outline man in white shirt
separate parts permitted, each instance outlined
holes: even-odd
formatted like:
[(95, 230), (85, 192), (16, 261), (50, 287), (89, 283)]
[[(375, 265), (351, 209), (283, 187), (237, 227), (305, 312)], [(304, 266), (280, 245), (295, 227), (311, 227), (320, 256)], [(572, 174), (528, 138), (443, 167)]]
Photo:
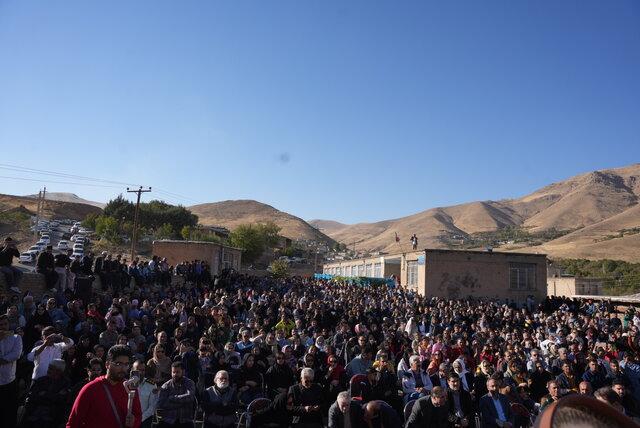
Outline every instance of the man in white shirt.
[(61, 334), (56, 334), (54, 327), (49, 326), (42, 330), (42, 339), (41, 343), (37, 343), (31, 352), (27, 355), (27, 359), (34, 362), (34, 368), (32, 378), (34, 381), (39, 378), (47, 375), (47, 370), (50, 362), (55, 359), (61, 359), (62, 353), (74, 344), (72, 339), (65, 337)]
[(9, 321), (6, 313), (0, 316), (0, 401), (3, 407), (3, 422), (9, 427), (15, 426), (18, 403), (18, 388), (15, 374), (16, 372), (16, 362), (22, 354), (22, 340), (20, 336), (14, 334), (9, 329)]

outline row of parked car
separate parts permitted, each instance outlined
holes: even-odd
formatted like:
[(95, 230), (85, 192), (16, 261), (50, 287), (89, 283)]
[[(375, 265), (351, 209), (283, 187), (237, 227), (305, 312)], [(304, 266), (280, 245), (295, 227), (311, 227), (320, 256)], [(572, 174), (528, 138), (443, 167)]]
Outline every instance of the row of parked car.
[[(20, 254), (19, 263), (32, 263), (36, 261), (40, 253), (46, 250), (46, 247), (52, 243), (51, 234), (55, 231), (59, 231), (59, 222), (49, 222), (45, 220), (41, 220), (37, 226), (41, 235), (39, 241), (37, 242), (26, 251)], [(79, 232), (70, 238), (70, 241), (66, 239), (61, 239), (57, 245), (57, 249), (61, 251), (65, 251), (72, 247), (73, 253), (72, 257), (78, 256), (83, 258), (85, 245), (89, 244), (89, 239)], [(74, 222), (70, 220), (66, 221), (71, 223), (73, 227), (80, 228), (80, 222)], [(35, 230), (35, 225), (31, 227)]]

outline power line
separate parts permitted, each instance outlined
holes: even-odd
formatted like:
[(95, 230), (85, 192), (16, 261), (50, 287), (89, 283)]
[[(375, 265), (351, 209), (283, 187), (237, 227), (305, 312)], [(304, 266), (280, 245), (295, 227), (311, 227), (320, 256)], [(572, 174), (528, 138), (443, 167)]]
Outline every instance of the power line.
[(105, 185), (85, 183), (66, 182), (62, 181), (57, 181), (46, 179), (33, 179), (17, 177), (5, 176), (0, 176), (0, 178), (12, 179), (17, 180), (26, 181), (41, 182), (61, 184), (65, 184), (85, 186), (93, 187), (116, 188), (121, 188), (122, 186), (109, 185)]
[(4, 169), (19, 172), (24, 172), (28, 173), (52, 176), (63, 178), (69, 178), (88, 181), (92, 181), (102, 183), (106, 183), (117, 184), (127, 186), (138, 185), (135, 184), (103, 179), (64, 173), (57, 172), (24, 167), (14, 165), (6, 164), (0, 164), (0, 169)]

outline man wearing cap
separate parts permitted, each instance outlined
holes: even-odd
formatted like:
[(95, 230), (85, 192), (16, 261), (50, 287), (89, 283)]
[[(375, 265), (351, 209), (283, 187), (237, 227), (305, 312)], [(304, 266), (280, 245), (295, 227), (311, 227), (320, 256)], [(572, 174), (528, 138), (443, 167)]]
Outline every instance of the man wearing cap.
[(45, 277), (46, 288), (51, 292), (57, 292), (55, 285), (58, 279), (58, 275), (55, 271), (55, 262), (54, 257), (52, 253), (53, 248), (52, 245), (47, 245), (46, 250), (39, 255), (36, 266), (37, 270), (36, 271), (41, 274)]
[(12, 265), (13, 257), (19, 257), (20, 255), (11, 237), (7, 237), (4, 242), (4, 246), (0, 250), (0, 270), (6, 277), (9, 289), (15, 293), (21, 293), (19, 286), (23, 274), (22, 271)]
[(52, 359), (48, 365), (46, 375), (37, 379), (33, 384), (26, 399), (25, 426), (30, 427), (57, 427), (64, 421), (64, 404), (70, 389), (70, 381), (64, 374), (66, 364), (64, 360), (60, 359)]

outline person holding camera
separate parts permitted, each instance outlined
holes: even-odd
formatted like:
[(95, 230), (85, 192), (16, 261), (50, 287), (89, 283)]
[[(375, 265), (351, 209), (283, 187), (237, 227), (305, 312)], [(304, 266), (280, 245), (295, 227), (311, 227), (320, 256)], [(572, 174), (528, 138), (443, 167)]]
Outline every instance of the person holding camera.
[(27, 356), (27, 360), (34, 362), (34, 368), (32, 378), (34, 381), (41, 377), (46, 376), (49, 364), (53, 359), (62, 359), (62, 353), (68, 349), (74, 344), (73, 340), (60, 334), (55, 333), (55, 329), (52, 325), (42, 329), (42, 339)]

